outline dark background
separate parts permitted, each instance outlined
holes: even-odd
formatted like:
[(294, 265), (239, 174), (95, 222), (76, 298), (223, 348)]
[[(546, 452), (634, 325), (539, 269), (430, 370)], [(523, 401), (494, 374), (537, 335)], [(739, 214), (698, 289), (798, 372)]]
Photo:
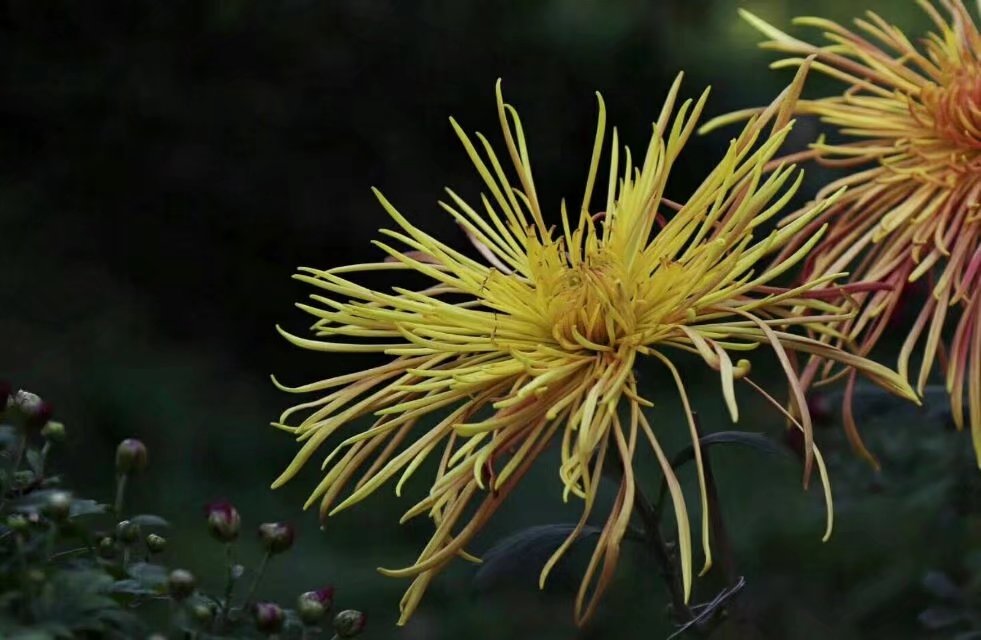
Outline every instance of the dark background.
[[(767, 72), (768, 55), (754, 47), (759, 37), (735, 15), (742, 4), (785, 28), (791, 16), (819, 11), (808, 0), (750, 2), (654, 0), (509, 2), (243, 1), (218, 2), (2, 2), (0, 14), (0, 373), (52, 401), (71, 432), (71, 446), (60, 462), (80, 486), (109, 498), (113, 447), (121, 437), (140, 436), (150, 447), (151, 468), (133, 489), (140, 510), (160, 512), (181, 526), (172, 543), (210, 580), (220, 581), (220, 548), (205, 544), (200, 505), (222, 495), (237, 503), (249, 529), (262, 520), (291, 519), (301, 530), (297, 549), (274, 563), (264, 590), (284, 600), (329, 581), (337, 585), (340, 606), (364, 608), (371, 616), (370, 638), (635, 638), (667, 635), (664, 591), (643, 553), (626, 552), (620, 577), (592, 626), (576, 635), (570, 626), (569, 580), (542, 596), (522, 583), (477, 594), (464, 563), (437, 580), (411, 624), (398, 636), (393, 626), (403, 582), (380, 577), (373, 568), (410, 563), (428, 535), (425, 524), (397, 526), (398, 515), (413, 502), (394, 499), (389, 488), (319, 529), (316, 514), (298, 511), (317, 476), (313, 469), (275, 494), (267, 486), (296, 450), (290, 438), (267, 425), (295, 399), (273, 389), (268, 374), (294, 385), (358, 367), (359, 359), (300, 352), (275, 335), (275, 323), (302, 332), (308, 321), (291, 305), (309, 292), (289, 278), (297, 266), (328, 267), (377, 257), (369, 242), (388, 221), (368, 189), (374, 184), (422, 228), (463, 247), (461, 234), (435, 204), (446, 184), (474, 197), (477, 177), (446, 121), (449, 115), (499, 141), (492, 83), (503, 76), (506, 97), (522, 113), (543, 203), (579, 195), (595, 127), (595, 89), (604, 93), (611, 120), (635, 150), (643, 147), (674, 73), (686, 70), (683, 96), (713, 85), (707, 115), (768, 102), (790, 78), (789, 72)], [(933, 637), (916, 620), (933, 596), (920, 583), (929, 570), (945, 570), (967, 580), (978, 522), (970, 508), (975, 474), (966, 434), (951, 434), (934, 414), (900, 408), (881, 411), (866, 427), (886, 466), (879, 477), (851, 458), (835, 424), (820, 435), (835, 470), (838, 528), (830, 543), (821, 544), (822, 509), (817, 492), (801, 493), (796, 463), (741, 450), (716, 453), (722, 497), (741, 572), (750, 580), (736, 617), (718, 637), (869, 638)], [(523, 526), (576, 519), (579, 504), (561, 505), (554, 470), (546, 462), (481, 540), (482, 546)], [(682, 200), (719, 157), (732, 130), (691, 140), (673, 176), (668, 195)], [(926, 22), (910, 1), (820, 2), (822, 15), (843, 20), (868, 7), (919, 33)], [(691, 365), (687, 375), (709, 430), (725, 429), (716, 374)], [(662, 399), (655, 423), (676, 450), (686, 439), (671, 392), (653, 390)], [(743, 428), (780, 434), (780, 419), (743, 391)], [(814, 135), (815, 123), (800, 123), (792, 144), (800, 146)], [(815, 170), (800, 193), (806, 198), (826, 176)], [(722, 584), (709, 577), (697, 597), (707, 601)]]

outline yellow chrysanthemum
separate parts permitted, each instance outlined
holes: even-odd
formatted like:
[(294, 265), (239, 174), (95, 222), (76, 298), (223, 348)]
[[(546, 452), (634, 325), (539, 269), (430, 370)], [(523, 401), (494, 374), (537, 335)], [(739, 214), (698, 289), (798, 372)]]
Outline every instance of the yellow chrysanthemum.
[[(792, 37), (745, 11), (744, 17), (770, 39), (760, 46), (796, 56), (773, 63), (774, 68), (800, 65), (806, 56), (814, 57), (813, 68), (847, 85), (844, 94), (798, 102), (797, 113), (815, 115), (836, 127), (845, 140), (834, 144), (820, 139), (809, 153), (795, 155), (795, 160), (809, 155), (828, 165), (861, 168), (823, 188), (818, 200), (847, 186), (848, 192), (815, 218), (778, 256), (778, 260), (793, 252), (811, 232), (828, 223), (831, 228), (811, 254), (805, 272), (811, 276), (850, 270), (852, 279), (884, 286), (853, 296), (861, 310), (841, 328), (858, 353), (866, 356), (889, 327), (905, 290), (918, 280), (926, 280), (931, 291), (898, 355), (898, 370), (906, 378), (915, 352), (923, 353), (916, 382), (921, 395), (937, 361), (944, 372), (955, 424), (962, 429), (965, 422), (964, 397), (968, 398), (969, 420), (978, 459), (981, 465), (981, 290), (981, 34), (960, 0), (942, 0), (951, 17), (948, 21), (930, 1), (917, 0), (937, 28), (916, 46), (899, 30), (872, 12), (855, 21), (857, 32), (821, 18), (798, 18), (796, 23), (821, 29), (830, 43), (819, 47)], [(850, 402), (855, 386), (854, 372), (848, 372), (844, 413), (845, 427), (855, 448), (875, 464), (856, 431)], [(816, 361), (803, 376), (806, 383), (816, 373)], [(808, 207), (787, 221), (812, 215)], [(714, 126), (746, 113), (717, 120)]]
[[(451, 190), (442, 206), (470, 236), (487, 263), (471, 258), (418, 229), (376, 190), (375, 194), (399, 229), (381, 232), (403, 248), (378, 240), (387, 260), (323, 270), (305, 268), (295, 277), (321, 290), (304, 309), (315, 317), (316, 340), (281, 333), (299, 347), (333, 353), (383, 353), (393, 358), (385, 365), (287, 390), (324, 395), (286, 411), (276, 426), (295, 434), (303, 447), (273, 487), (290, 480), (333, 433), (349, 430), (322, 464), (327, 473), (306, 504), (319, 503), (324, 517), (355, 504), (399, 474), (396, 494), (426, 458), (441, 450), (432, 489), (402, 519), (428, 514), (436, 527), (430, 542), (411, 566), (383, 574), (414, 579), (402, 602), (402, 623), (410, 616), (433, 577), (456, 556), (470, 557), (465, 548), (551, 442), (560, 442), (563, 497), (576, 496), (585, 502), (580, 524), (542, 570), (541, 581), (582, 530), (593, 509), (604, 467), (621, 475), (619, 488), (575, 601), (577, 621), (588, 617), (612, 576), (635, 502), (634, 462), (639, 437), (648, 441), (666, 476), (676, 515), (684, 592), (691, 592), (693, 554), (685, 498), (658, 439), (658, 432), (675, 427), (673, 417), (654, 427), (642, 408), (651, 406), (637, 385), (633, 367), (640, 356), (662, 363), (667, 383), (677, 386), (693, 441), (699, 437), (685, 387), (670, 354), (688, 351), (720, 373), (722, 393), (733, 420), (737, 420), (736, 381), (749, 381), (750, 361), (730, 358), (765, 345), (777, 356), (793, 389), (806, 442), (807, 469), (816, 461), (828, 500), (828, 533), (831, 525), (830, 490), (821, 457), (812, 444), (810, 421), (788, 350), (814, 354), (860, 369), (878, 384), (909, 397), (911, 388), (886, 368), (789, 330), (800, 323), (818, 331), (847, 313), (810, 294), (835, 279), (827, 275), (788, 291), (767, 284), (800, 261), (821, 236), (820, 232), (767, 272), (753, 271), (760, 259), (784, 247), (832, 202), (823, 202), (777, 231), (760, 231), (790, 199), (802, 176), (791, 166), (763, 171), (788, 134), (787, 109), (775, 105), (751, 121), (685, 204), (663, 211), (665, 183), (683, 145), (693, 132), (708, 94), (684, 102), (672, 118), (681, 76), (669, 92), (640, 165), (612, 132), (607, 195), (597, 214), (592, 201), (605, 136), (605, 110), (600, 97), (598, 126), (583, 197), (570, 216), (563, 203), (558, 233), (546, 223), (534, 184), (526, 141), (518, 114), (496, 94), (507, 153), (521, 188), (512, 187), (503, 164), (484, 135), (472, 139), (450, 120), (487, 188), (476, 209)], [(379, 291), (354, 283), (348, 274), (402, 269), (432, 280), (428, 289)], [(701, 488), (701, 534), (706, 570), (711, 564), (707, 502), (700, 450), (694, 449)], [(791, 105), (803, 79), (803, 72), (784, 96)], [(341, 493), (357, 473), (354, 490), (338, 503)], [(367, 429), (355, 421), (368, 415), (376, 419)], [(298, 411), (307, 415), (289, 426)]]

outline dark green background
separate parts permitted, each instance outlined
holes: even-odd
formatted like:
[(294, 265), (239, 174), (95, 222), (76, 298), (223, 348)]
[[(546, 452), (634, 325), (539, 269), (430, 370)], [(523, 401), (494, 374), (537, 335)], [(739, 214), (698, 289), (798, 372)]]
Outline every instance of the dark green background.
[[(626, 550), (620, 575), (592, 627), (573, 632), (567, 580), (545, 595), (521, 585), (478, 596), (471, 587), (472, 569), (463, 563), (437, 580), (412, 622), (399, 636), (393, 627), (403, 583), (378, 576), (374, 567), (410, 564), (429, 533), (425, 522), (398, 527), (397, 516), (413, 502), (395, 499), (389, 487), (319, 530), (316, 515), (298, 509), (317, 479), (314, 468), (276, 494), (267, 486), (296, 450), (289, 437), (267, 426), (294, 399), (273, 389), (268, 374), (296, 384), (363, 366), (364, 360), (300, 352), (276, 336), (275, 323), (302, 332), (308, 320), (291, 305), (309, 292), (289, 278), (298, 265), (327, 267), (376, 257), (369, 242), (388, 221), (368, 189), (374, 184), (422, 228), (464, 247), (459, 229), (435, 205), (445, 184), (473, 197), (478, 181), (446, 120), (452, 113), (466, 128), (497, 135), (492, 83), (500, 76), (526, 127), (541, 198), (557, 213), (558, 198), (580, 194), (595, 123), (594, 89), (604, 92), (611, 120), (634, 149), (642, 148), (672, 77), (684, 68), (686, 97), (712, 84), (708, 115), (767, 102), (791, 77), (765, 68), (772, 57), (754, 47), (758, 37), (735, 13), (742, 4), (784, 27), (793, 15), (818, 12), (814, 2), (639, 1), (408, 2), (287, 0), (276, 2), (2, 2), (0, 15), (0, 373), (53, 401), (72, 438), (60, 462), (76, 484), (109, 498), (112, 448), (123, 437), (140, 436), (150, 447), (151, 468), (133, 487), (138, 510), (159, 512), (181, 525), (172, 536), (173, 551), (216, 586), (220, 580), (220, 548), (206, 541), (199, 510), (208, 499), (225, 496), (237, 504), (249, 529), (264, 519), (291, 519), (300, 528), (297, 549), (273, 563), (264, 592), (285, 601), (329, 581), (338, 587), (338, 605), (368, 610), (371, 638), (659, 638), (667, 634), (664, 592), (644, 554)], [(886, 466), (880, 477), (851, 458), (835, 424), (819, 435), (835, 468), (838, 528), (830, 543), (820, 544), (822, 510), (818, 492), (802, 493), (796, 463), (740, 449), (713, 454), (739, 569), (749, 581), (736, 616), (718, 637), (821, 638), (933, 638), (915, 620), (932, 599), (919, 582), (929, 569), (947, 569), (966, 580), (965, 556), (978, 537), (968, 437), (943, 430), (942, 400), (931, 414), (898, 408), (865, 425)], [(473, 550), (524, 526), (575, 520), (579, 504), (563, 505), (551, 454)], [(682, 200), (720, 155), (731, 130), (691, 141), (676, 168), (668, 195)], [(820, 14), (839, 20), (870, 7), (919, 32), (926, 22), (910, 1), (821, 1)], [(659, 402), (652, 421), (675, 451), (687, 438), (668, 380), (654, 369), (643, 374)], [(707, 430), (732, 428), (722, 414), (716, 373), (682, 360)], [(780, 435), (781, 421), (744, 389), (741, 428)], [(754, 363), (777, 395), (785, 390), (761, 353)], [(721, 585), (717, 576), (703, 582), (696, 597), (709, 600)], [(799, 124), (791, 144), (806, 144), (817, 125)], [(827, 175), (813, 171), (801, 192), (808, 197)], [(416, 497), (426, 490), (424, 478), (409, 487)]]

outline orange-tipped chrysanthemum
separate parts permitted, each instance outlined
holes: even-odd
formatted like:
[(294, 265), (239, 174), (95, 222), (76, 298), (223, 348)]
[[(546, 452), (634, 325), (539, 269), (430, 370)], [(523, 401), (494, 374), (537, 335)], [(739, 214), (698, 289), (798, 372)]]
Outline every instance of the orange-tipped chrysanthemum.
[[(412, 565), (382, 573), (413, 580), (401, 604), (401, 623), (410, 616), (434, 576), (456, 556), (473, 559), (465, 549), (543, 451), (554, 441), (562, 449), (556, 487), (584, 502), (580, 524), (542, 570), (541, 581), (582, 530), (597, 503), (597, 490), (606, 468), (619, 476), (619, 485), (576, 600), (576, 620), (586, 619), (611, 579), (635, 503), (634, 460), (640, 440), (649, 444), (666, 476), (676, 515), (685, 597), (692, 583), (692, 550), (686, 502), (658, 437), (684, 419), (694, 441), (697, 427), (674, 355), (694, 354), (719, 373), (722, 393), (734, 421), (737, 417), (736, 382), (751, 383), (749, 360), (731, 358), (765, 346), (783, 366), (803, 418), (796, 424), (805, 434), (807, 471), (815, 460), (826, 492), (830, 533), (830, 490), (820, 455), (812, 444), (810, 421), (789, 352), (811, 353), (859, 369), (878, 384), (909, 397), (910, 386), (889, 369), (793, 331), (800, 325), (819, 332), (848, 313), (811, 292), (825, 288), (836, 276), (822, 276), (790, 290), (769, 286), (772, 280), (798, 263), (822, 236), (821, 231), (767, 271), (755, 271), (760, 260), (786, 246), (833, 202), (821, 202), (778, 231), (762, 231), (791, 197), (802, 175), (791, 166), (763, 172), (789, 132), (788, 110), (774, 105), (751, 120), (686, 203), (663, 210), (665, 185), (673, 165), (695, 127), (708, 94), (684, 102), (673, 117), (681, 76), (672, 87), (639, 164), (612, 133), (608, 176), (599, 178), (605, 131), (603, 100), (584, 195), (569, 213), (563, 203), (558, 231), (548, 224), (533, 181), (528, 148), (518, 114), (496, 94), (506, 153), (502, 159), (483, 135), (472, 138), (450, 120), (488, 190), (473, 207), (451, 190), (443, 206), (481, 251), (476, 260), (422, 231), (376, 191), (376, 195), (398, 228), (375, 243), (388, 258), (326, 270), (304, 268), (296, 278), (318, 289), (310, 304), (298, 305), (315, 317), (315, 340), (282, 333), (299, 347), (331, 353), (383, 353), (392, 359), (384, 365), (287, 390), (321, 395), (284, 413), (277, 426), (296, 435), (302, 449), (273, 487), (290, 480), (334, 433), (344, 438), (323, 460), (324, 478), (308, 499), (326, 516), (357, 503), (395, 477), (396, 494), (429, 456), (438, 460), (429, 494), (407, 511), (403, 520), (426, 514), (434, 522), (435, 534)], [(677, 388), (685, 416), (662, 415), (652, 422), (633, 370), (642, 356), (663, 364), (664, 383)], [(356, 283), (351, 274), (406, 270), (433, 282), (424, 289), (375, 290)], [(707, 569), (711, 562), (707, 503), (701, 454), (694, 448), (701, 489), (701, 537)], [(607, 195), (597, 204), (592, 193), (598, 180), (605, 182)], [(785, 95), (790, 106), (804, 77), (803, 71)], [(504, 159), (512, 164), (517, 186), (509, 179)]]
[[(826, 186), (818, 195), (818, 200), (847, 186), (848, 191), (809, 223), (803, 233), (781, 250), (780, 259), (802, 245), (811, 232), (828, 223), (830, 229), (810, 254), (805, 272), (810, 277), (848, 270), (852, 280), (882, 285), (880, 289), (854, 295), (860, 311), (841, 328), (858, 354), (867, 355), (890, 326), (903, 294), (917, 281), (924, 281), (931, 291), (898, 355), (898, 371), (907, 378), (914, 355), (920, 354), (916, 385), (921, 396), (932, 370), (938, 365), (945, 375), (954, 421), (960, 429), (965, 423), (964, 401), (966, 396), (975, 449), (981, 464), (981, 170), (981, 34), (961, 0), (942, 0), (947, 16), (927, 0), (917, 0), (937, 28), (914, 45), (903, 32), (874, 13), (855, 21), (855, 31), (821, 18), (798, 18), (796, 23), (821, 29), (829, 43), (820, 47), (792, 37), (745, 11), (744, 17), (770, 39), (761, 46), (794, 56), (774, 63), (774, 67), (796, 66), (813, 56), (813, 68), (841, 82), (846, 89), (839, 95), (798, 102), (796, 113), (815, 115), (836, 128), (843, 141), (830, 143), (820, 139), (809, 153), (795, 155), (796, 160), (809, 155), (830, 166), (855, 168), (853, 173)], [(843, 416), (847, 432), (857, 450), (874, 462), (856, 430), (850, 402), (855, 386), (854, 372), (848, 372)], [(712, 126), (744, 116), (745, 112), (717, 120)], [(787, 221), (811, 215), (809, 207)], [(814, 373), (814, 363), (804, 377), (806, 383)]]

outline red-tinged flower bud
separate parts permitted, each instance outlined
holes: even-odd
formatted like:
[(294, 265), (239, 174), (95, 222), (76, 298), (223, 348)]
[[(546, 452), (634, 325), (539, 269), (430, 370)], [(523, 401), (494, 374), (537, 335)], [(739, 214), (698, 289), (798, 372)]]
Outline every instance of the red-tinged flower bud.
[(830, 399), (826, 394), (818, 392), (812, 392), (806, 397), (808, 411), (815, 426), (828, 426), (832, 421), (835, 413), (834, 408)]
[(209, 531), (213, 537), (222, 542), (231, 542), (238, 537), (241, 524), (240, 514), (230, 502), (221, 500), (209, 503), (205, 508), (206, 517)]
[(116, 468), (118, 473), (123, 474), (128, 474), (141, 471), (147, 466), (148, 456), (147, 450), (145, 446), (139, 439), (129, 438), (122, 441), (118, 446), (116, 452)]
[(793, 451), (800, 459), (804, 459), (805, 455), (804, 449), (805, 443), (804, 435), (802, 431), (794, 427), (790, 427), (785, 430), (784, 437), (784, 441), (787, 447)]
[(284, 552), (288, 550), (292, 547), (294, 541), (295, 535), (293, 527), (287, 523), (277, 522), (275, 523), (264, 523), (259, 526), (258, 531), (259, 537), (264, 549), (271, 554), (276, 554)]
[(355, 610), (345, 610), (338, 613), (334, 619), (334, 629), (336, 634), (341, 638), (351, 638), (360, 634), (364, 629), (366, 625), (366, 615), (362, 612)]
[(167, 585), (169, 593), (174, 600), (181, 601), (185, 599), (193, 593), (196, 587), (196, 577), (190, 572), (183, 569), (174, 569), (168, 576)]
[(254, 611), (256, 627), (260, 632), (271, 634), (277, 633), (282, 629), (285, 619), (285, 614), (279, 605), (269, 602), (259, 602), (254, 605)]
[(297, 611), (304, 624), (309, 625), (315, 625), (319, 623), (330, 610), (333, 603), (334, 589), (331, 585), (319, 590), (305, 592), (298, 597), (297, 606)]
[(23, 390), (19, 390), (13, 397), (12, 407), (15, 407), (23, 418), (25, 426), (36, 429), (42, 428), (50, 419), (53, 414), (53, 408), (51, 404), (43, 400), (36, 394)]

